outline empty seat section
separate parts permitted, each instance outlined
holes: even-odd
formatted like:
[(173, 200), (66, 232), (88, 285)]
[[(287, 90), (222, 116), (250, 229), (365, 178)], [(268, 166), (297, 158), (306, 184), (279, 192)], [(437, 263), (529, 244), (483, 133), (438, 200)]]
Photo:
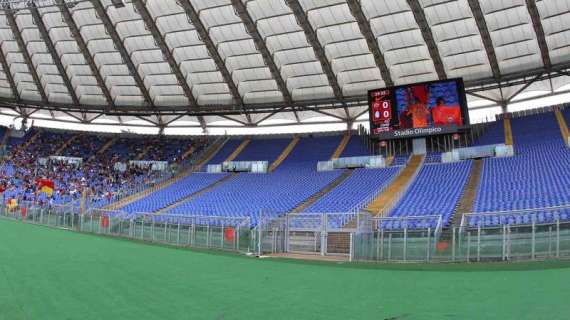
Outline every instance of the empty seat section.
[(501, 144), (505, 143), (504, 121), (500, 120), (498, 121), (490, 122), (486, 128), (483, 134), (475, 141), (474, 146), (478, 146), (496, 144)]
[(320, 213), (335, 212), (349, 212), (368, 202), (372, 196), (376, 194), (385, 186), (397, 175), (399, 168), (376, 169), (366, 169), (360, 168), (355, 170), (346, 180), (322, 197), (313, 204), (304, 210), (304, 212)]
[(316, 172), (316, 164), (318, 160), (328, 160), (339, 143), (341, 137), (303, 138), (282, 165), (271, 174), (258, 174), (242, 173), (213, 189), (172, 209), (167, 213), (202, 215), (209, 215), (239, 217), (250, 217), (253, 225), (257, 224), (260, 213), (267, 217), (278, 216), (293, 209), (299, 204), (328, 185), (342, 173), (342, 171)]
[(428, 153), (427, 153), (425, 158), (424, 163), (441, 163), (441, 153), (439, 152), (430, 152)]
[(408, 154), (404, 154), (402, 155), (396, 155), (391, 165), (392, 166), (401, 166), (406, 165), (410, 157), (410, 155)]
[(226, 176), (227, 173), (212, 174), (200, 173), (193, 173), (184, 178), (177, 181), (169, 186), (125, 206), (122, 210), (129, 212), (155, 212), (176, 202), (204, 188)]
[(366, 146), (362, 141), (360, 137), (356, 135), (352, 135), (350, 139), (343, 152), (340, 157), (349, 157), (364, 156), (368, 156), (371, 154), (370, 153)]
[[(566, 205), (570, 203), (570, 153), (560, 137), (560, 130), (553, 112), (511, 119), (515, 151), (515, 156), (510, 158), (493, 158), (484, 160), (480, 184), (474, 206), (476, 212), (484, 212), (505, 211)], [(529, 223), (531, 218), (527, 215), (518, 215), (504, 218), (512, 223)], [(487, 219), (484, 224), (495, 225), (504, 222), (497, 217)], [(479, 223), (473, 219), (472, 224)]]
[[(417, 216), (440, 215), (442, 216), (444, 226), (448, 225), (453, 214), (455, 207), (460, 199), (471, 169), (472, 161), (463, 161), (461, 162), (446, 164), (427, 164), (423, 166), (403, 197), (396, 205), (389, 215), (392, 217), (404, 217)], [(437, 220), (430, 220), (425, 222), (412, 220), (407, 226), (411, 228), (420, 227), (436, 227)], [(400, 228), (402, 225), (387, 227)], [(423, 223), (428, 223), (428, 225), (423, 225)], [(396, 224), (400, 221), (394, 221)]]
[(236, 139), (229, 139), (222, 147), (212, 158), (208, 163), (209, 164), (220, 164), (224, 162), (235, 150), (240, 144), (241, 144), (242, 140)]
[(270, 165), (281, 153), (287, 146), (291, 140), (290, 138), (285, 139), (278, 138), (274, 139), (255, 139), (250, 142), (234, 160), (235, 161), (268, 161)]

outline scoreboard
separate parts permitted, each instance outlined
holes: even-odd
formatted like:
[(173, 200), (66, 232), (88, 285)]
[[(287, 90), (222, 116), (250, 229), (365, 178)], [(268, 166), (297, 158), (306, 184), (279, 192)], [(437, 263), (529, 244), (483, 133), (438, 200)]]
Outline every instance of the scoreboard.
[(381, 139), (392, 139), (454, 133), (469, 126), (469, 119), (464, 86), (462, 79), (446, 79), (448, 80), (434, 81), (370, 90), (368, 93), (370, 128), (372, 136)]

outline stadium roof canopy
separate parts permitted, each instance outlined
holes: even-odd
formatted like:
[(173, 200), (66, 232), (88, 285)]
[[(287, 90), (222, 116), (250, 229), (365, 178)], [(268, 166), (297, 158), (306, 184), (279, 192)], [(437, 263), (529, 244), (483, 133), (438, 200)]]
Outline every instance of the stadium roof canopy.
[(205, 0), (78, 0), (0, 0), (0, 114), (16, 117), (105, 125), (126, 125), (168, 128), (249, 128), (304, 124), (334, 124), (367, 120), (366, 93), (369, 89), (428, 80), (461, 77), (467, 82), (470, 110), (502, 110), (498, 106), (528, 99), (570, 92), (570, 0)]

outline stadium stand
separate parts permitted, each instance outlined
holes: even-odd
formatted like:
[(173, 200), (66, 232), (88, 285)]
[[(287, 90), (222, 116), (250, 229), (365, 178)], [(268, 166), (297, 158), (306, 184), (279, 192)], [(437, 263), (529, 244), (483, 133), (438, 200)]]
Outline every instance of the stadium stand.
[(220, 164), (224, 162), (236, 149), (240, 145), (242, 141), (241, 140), (233, 139), (228, 139), (224, 144), (218, 152), (209, 160), (207, 164)]
[[(390, 217), (415, 217), (435, 215), (442, 215), (443, 226), (448, 226), (457, 204), (460, 198), (468, 178), (472, 163), (471, 161), (461, 161), (461, 162), (446, 164), (425, 164), (420, 170), (417, 176), (407, 190), (406, 194), (403, 196), (390, 213)], [(411, 220), (408, 225), (409, 228), (423, 228), (428, 227), (422, 223), (429, 223), (429, 227), (434, 228), (438, 225), (436, 220), (424, 221), (418, 225), (417, 221)], [(394, 221), (394, 225), (390, 222), (385, 226), (388, 228), (401, 228), (400, 221)]]
[(359, 136), (353, 135), (350, 138), (341, 155), (343, 157), (347, 157), (366, 156), (370, 155), (370, 152), (362, 142)]
[[(404, 193), (423, 163), (424, 157), (421, 155), (412, 155), (409, 159), (399, 172), (398, 176), (379, 194), (368, 204), (366, 210), (376, 216), (386, 214), (399, 199), (397, 198)], [(402, 157), (399, 159), (403, 159), (406, 157)]]
[(290, 143), (291, 139), (275, 138), (269, 138), (267, 139), (255, 139), (250, 142), (236, 157), (233, 161), (269, 161), (270, 163), (277, 159), (281, 153), (287, 146)]
[[(474, 207), (476, 212), (493, 212), (558, 206), (570, 203), (570, 155), (561, 138), (561, 134), (555, 116), (552, 112), (533, 115), (511, 119), (515, 156), (511, 158), (493, 158), (484, 160), (480, 184)], [(476, 217), (470, 220), (469, 224), (497, 225), (505, 223), (513, 224), (530, 223), (532, 218), (529, 214), (514, 214), (502, 216), (488, 216), (482, 222)], [(552, 215), (539, 214), (537, 219), (540, 223), (553, 219)], [(562, 218), (568, 218), (567, 212)]]
[[(2, 194), (4, 201), (15, 199), (21, 202), (36, 202), (41, 205), (56, 204), (66, 204), (79, 205), (82, 193), (87, 192), (88, 207), (102, 207), (127, 193), (155, 184), (163, 173), (151, 171), (149, 167), (127, 166), (125, 171), (115, 171), (114, 162), (132, 160), (148, 145), (148, 140), (139, 138), (128, 138), (116, 139), (111, 136), (102, 136), (84, 133), (31, 129), (22, 136), (9, 138), (7, 146), (11, 156), (2, 164), (1, 189), (5, 190)], [(56, 161), (52, 160), (42, 165), (37, 159), (56, 155), (83, 158), (83, 164), (75, 165), (60, 160)], [(36, 191), (36, 183), (39, 178), (53, 181), (55, 187), (51, 196)], [(154, 156), (167, 161), (174, 161), (180, 149), (173, 152), (164, 152)], [(175, 149), (173, 145), (186, 146), (177, 141), (170, 141), (164, 144), (163, 150)], [(198, 143), (197, 148), (201, 148)]]
[(428, 153), (427, 153), (425, 158), (424, 163), (441, 163), (441, 153), (439, 152), (430, 152)]
[(204, 188), (228, 175), (227, 173), (214, 174), (200, 173), (192, 173), (186, 177), (144, 198), (129, 204), (121, 209), (128, 212), (155, 212), (172, 204)]
[(505, 143), (505, 136), (504, 121), (493, 121), (488, 124), (486, 128), (484, 133), (475, 141), (474, 146), (488, 145)]
[(388, 184), (397, 174), (400, 168), (393, 167), (384, 169), (354, 169), (353, 174), (335, 188), (326, 194), (312, 205), (305, 209), (304, 212), (321, 213), (351, 212), (361, 208), (370, 197), (374, 195)]
[[(340, 136), (331, 136), (329, 137), (302, 138), (287, 158), (273, 173), (265, 174), (239, 174), (212, 190), (203, 194), (172, 209), (167, 213), (206, 215), (237, 217), (250, 217), (252, 225), (257, 224), (260, 213), (268, 217), (275, 217), (292, 210), (303, 201), (318, 192), (337, 178), (342, 171), (316, 172), (316, 161), (329, 159), (340, 142)], [(217, 155), (213, 158), (221, 159), (225, 157)], [(249, 149), (247, 152), (262, 152)], [(249, 147), (258, 148), (255, 144)], [(231, 151), (224, 151), (226, 155)], [(278, 156), (276, 151), (273, 156)]]
[[(554, 112), (560, 129), (563, 141), (563, 143), (568, 144), (568, 140), (570, 136), (570, 135), (566, 119), (564, 115), (559, 108), (555, 108)], [(568, 113), (568, 110), (566, 108), (565, 113)]]

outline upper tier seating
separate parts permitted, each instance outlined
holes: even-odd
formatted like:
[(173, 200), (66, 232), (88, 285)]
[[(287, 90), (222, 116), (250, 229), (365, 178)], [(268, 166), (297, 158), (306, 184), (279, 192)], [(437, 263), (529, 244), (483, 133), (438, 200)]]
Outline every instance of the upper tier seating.
[(63, 156), (76, 157), (80, 157), (87, 160), (103, 147), (103, 145), (111, 138), (97, 135), (80, 134), (63, 152)]
[[(467, 182), (471, 168), (472, 161), (463, 161), (459, 162), (446, 164), (424, 164), (417, 176), (410, 186), (405, 194), (390, 213), (390, 217), (401, 217), (438, 215), (442, 216), (443, 226), (447, 226), (461, 197), (464, 187)], [(410, 228), (415, 228), (436, 227), (438, 221), (434, 220), (417, 221), (412, 220), (406, 225)], [(400, 228), (405, 227), (398, 221), (390, 221), (384, 226), (387, 228)]]
[(505, 143), (504, 121), (500, 120), (498, 121), (490, 122), (485, 129), (485, 132), (475, 141), (474, 146), (490, 145), (495, 144), (500, 144)]
[[(155, 138), (153, 139), (145, 139), (144, 144), (146, 151), (140, 160), (167, 161), (171, 163), (179, 162), (184, 153), (193, 145), (198, 148), (202, 144), (196, 144), (191, 140), (187, 139), (167, 138), (169, 139), (161, 138)], [(197, 152), (198, 150), (193, 151)]]
[(343, 152), (340, 157), (349, 157), (364, 156), (368, 156), (371, 154), (370, 153), (366, 147), (362, 142), (360, 137), (358, 136), (353, 135), (350, 139)]
[[(493, 158), (484, 160), (480, 184), (474, 206), (476, 212), (488, 212), (549, 207), (570, 204), (570, 153), (564, 144), (561, 135), (554, 113), (550, 112), (511, 119), (515, 152), (515, 156), (511, 158)], [(496, 225), (504, 223), (530, 223), (532, 215), (526, 214), (520, 215), (514, 214), (502, 217), (494, 216), (489, 216), (481, 221), (475, 217), (470, 220), (470, 224)], [(540, 214), (537, 222), (543, 222), (553, 218), (552, 215)]]
[(237, 147), (241, 144), (242, 140), (236, 139), (229, 139), (222, 147), (210, 160), (207, 164), (220, 164), (222, 163), (235, 151)]
[(291, 138), (271, 138), (267, 139), (255, 139), (250, 142), (241, 152), (233, 161), (268, 161), (270, 165), (281, 153), (287, 146), (291, 140)]

